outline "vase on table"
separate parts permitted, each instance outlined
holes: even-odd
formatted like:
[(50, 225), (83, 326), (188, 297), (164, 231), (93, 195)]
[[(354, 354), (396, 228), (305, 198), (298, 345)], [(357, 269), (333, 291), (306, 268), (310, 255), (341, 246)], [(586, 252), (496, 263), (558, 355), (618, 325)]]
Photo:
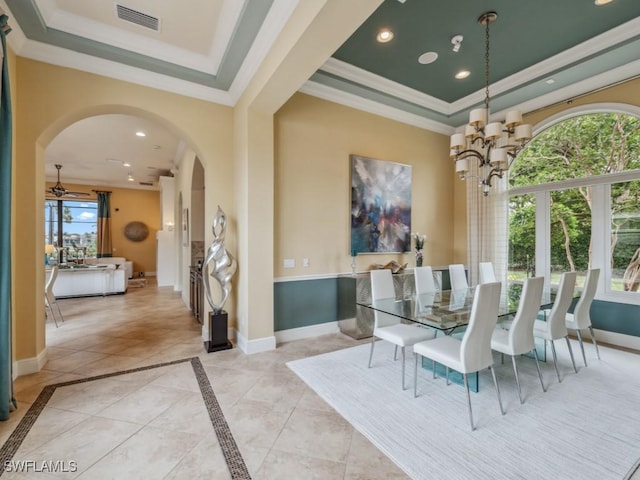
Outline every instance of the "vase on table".
[(416, 267), (421, 267), (423, 263), (423, 255), (422, 250), (417, 250), (416, 253)]

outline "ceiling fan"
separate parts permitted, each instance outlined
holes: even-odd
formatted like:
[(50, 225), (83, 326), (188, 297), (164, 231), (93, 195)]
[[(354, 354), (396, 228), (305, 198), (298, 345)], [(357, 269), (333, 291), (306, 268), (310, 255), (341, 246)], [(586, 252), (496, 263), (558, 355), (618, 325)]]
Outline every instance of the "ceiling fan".
[(65, 196), (75, 197), (82, 196), (89, 196), (89, 193), (81, 192), (73, 192), (68, 190), (61, 184), (60, 179), (60, 171), (63, 166), (59, 164), (55, 164), (57, 171), (57, 182), (54, 186), (50, 187), (45, 192), (59, 198)]

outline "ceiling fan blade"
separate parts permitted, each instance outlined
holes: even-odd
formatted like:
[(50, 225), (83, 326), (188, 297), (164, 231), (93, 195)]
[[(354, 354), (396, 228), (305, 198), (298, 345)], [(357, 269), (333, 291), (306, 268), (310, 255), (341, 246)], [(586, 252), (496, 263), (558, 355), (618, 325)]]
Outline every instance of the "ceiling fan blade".
[(75, 192), (67, 191), (66, 194), (68, 196), (74, 197), (83, 196), (90, 196), (90, 194), (85, 192)]

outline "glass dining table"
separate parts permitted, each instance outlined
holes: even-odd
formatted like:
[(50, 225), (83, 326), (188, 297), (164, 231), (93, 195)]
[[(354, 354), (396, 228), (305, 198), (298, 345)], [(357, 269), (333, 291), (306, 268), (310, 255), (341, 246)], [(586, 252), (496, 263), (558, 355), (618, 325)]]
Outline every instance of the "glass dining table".
[[(447, 290), (413, 295), (407, 298), (391, 298), (374, 301), (370, 303), (358, 302), (360, 306), (395, 316), (406, 322), (414, 323), (430, 328), (447, 335), (460, 333), (469, 322), (470, 314), (473, 302), (475, 287), (462, 290)], [(523, 284), (522, 282), (508, 282), (501, 292), (500, 303), (498, 313), (498, 324), (509, 321), (517, 311)], [(556, 292), (555, 288), (545, 288), (540, 307), (541, 313), (540, 318), (544, 320), (546, 316), (543, 312), (552, 307)], [(536, 348), (541, 361), (546, 360), (546, 349), (544, 341), (536, 340)], [(449, 379), (455, 383), (462, 383), (462, 376), (453, 371)], [(430, 370), (432, 362), (423, 358), (423, 367)], [(470, 387), (477, 392), (478, 388), (476, 375), (475, 381), (471, 381)], [(444, 374), (444, 368), (438, 364), (436, 372)]]

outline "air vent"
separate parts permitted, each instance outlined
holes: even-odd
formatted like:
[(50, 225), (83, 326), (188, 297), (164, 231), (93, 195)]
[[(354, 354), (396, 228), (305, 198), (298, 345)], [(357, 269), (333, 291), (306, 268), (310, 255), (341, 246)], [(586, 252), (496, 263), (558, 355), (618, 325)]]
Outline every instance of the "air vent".
[(153, 186), (153, 182), (141, 182), (143, 181), (139, 182), (140, 185), (147, 186)]
[(143, 27), (151, 29), (155, 31), (159, 31), (159, 19), (150, 15), (134, 10), (119, 4), (116, 4), (117, 16), (119, 19), (130, 22)]

